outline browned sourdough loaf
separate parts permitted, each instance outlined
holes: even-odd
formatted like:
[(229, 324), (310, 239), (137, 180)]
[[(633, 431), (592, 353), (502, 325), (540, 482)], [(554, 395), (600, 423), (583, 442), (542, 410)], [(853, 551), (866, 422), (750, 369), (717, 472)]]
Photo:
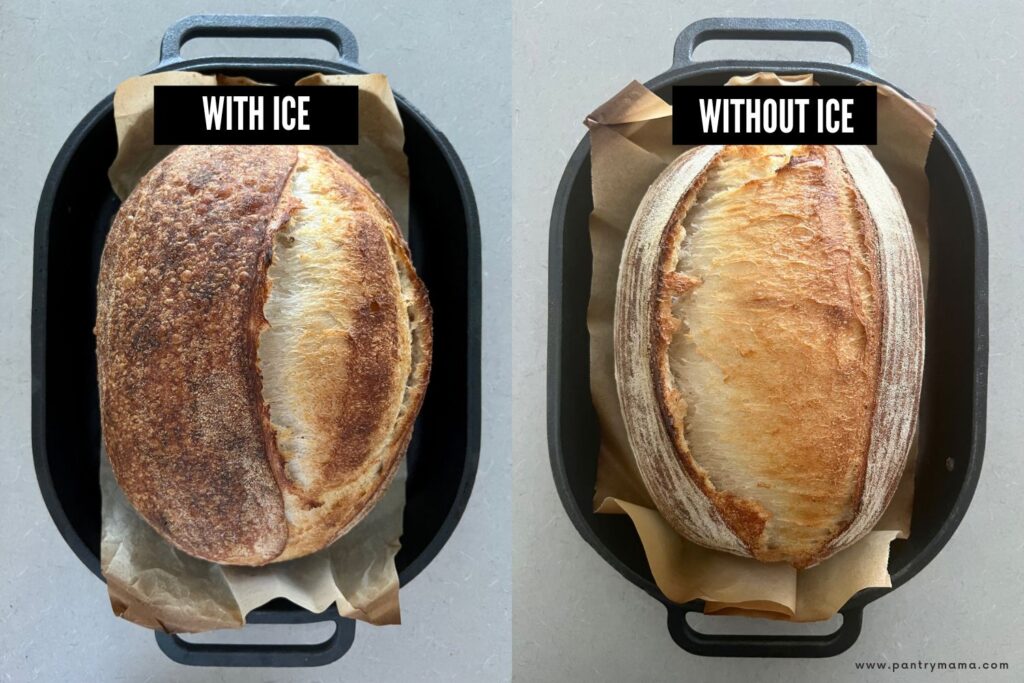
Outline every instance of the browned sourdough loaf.
[(96, 334), (103, 437), (115, 477), (131, 504), (166, 539), (192, 556), (226, 564), (257, 565), (303, 556), (327, 546), (358, 522), (383, 494), (405, 452), (427, 386), (431, 356), (431, 308), (392, 213), (361, 176), (326, 148), (299, 146), (180, 146), (145, 176), (121, 208), (108, 235), (100, 266)]
[(909, 222), (898, 193), (868, 149), (860, 146), (706, 146), (692, 149), (673, 162), (649, 188), (634, 217), (622, 256), (615, 312), (615, 373), (625, 424), (642, 478), (662, 515), (680, 534), (701, 545), (768, 562), (783, 561), (799, 568), (811, 566), (855, 542), (874, 527), (890, 500), (903, 470), (916, 425), (924, 353), (923, 300), (920, 267)]

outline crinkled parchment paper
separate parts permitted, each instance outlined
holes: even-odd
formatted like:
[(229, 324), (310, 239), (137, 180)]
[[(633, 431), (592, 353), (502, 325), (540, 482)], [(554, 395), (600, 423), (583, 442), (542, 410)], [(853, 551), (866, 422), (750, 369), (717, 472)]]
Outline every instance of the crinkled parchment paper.
[[(244, 626), (246, 613), (276, 598), (284, 598), (317, 614), (335, 604), (341, 615), (375, 624), (399, 624), (399, 585), (394, 559), (399, 549), (405, 498), (406, 466), (403, 461), (386, 494), (360, 523), (330, 547), (306, 557), (256, 568), (220, 565), (188, 556), (164, 540), (134, 511), (118, 487), (104, 452), (101, 458), (100, 479), (102, 497), (101, 566), (115, 614), (143, 626), (173, 632), (194, 632)], [(297, 83), (310, 86), (355, 85), (359, 87), (360, 144), (331, 148), (365, 177), (390, 207), (403, 231), (407, 234), (409, 180), (403, 128), (387, 78), (380, 74), (343, 76), (312, 74)], [(171, 72), (133, 78), (121, 84), (114, 95), (114, 111), (120, 150), (108, 173), (115, 192), (124, 200), (144, 174), (174, 148), (152, 145), (154, 85), (198, 85), (255, 84), (250, 80), (185, 72)]]
[[(784, 563), (768, 564), (699, 546), (679, 536), (659, 514), (644, 486), (627, 439), (615, 385), (612, 336), (616, 282), (623, 244), (636, 209), (651, 183), (671, 161), (688, 148), (671, 144), (671, 106), (639, 83), (633, 82), (587, 118), (592, 149), (592, 188), (594, 208), (590, 221), (593, 269), (588, 325), (591, 337), (591, 392), (602, 432), (594, 502), (596, 512), (628, 514), (640, 537), (656, 583), (669, 599), (680, 604), (699, 598), (706, 602), (705, 613), (746, 615), (796, 621), (817, 621), (831, 618), (853, 594), (866, 587), (891, 586), (887, 566), (891, 541), (909, 536), (916, 454), (915, 444), (893, 501), (875, 528), (861, 541), (810, 569), (797, 570)], [(923, 274), (927, 274), (927, 217), (929, 190), (924, 168), (935, 125), (933, 110), (903, 97), (888, 87), (878, 86), (878, 144), (871, 149), (901, 194), (915, 233)], [(766, 85), (813, 86), (813, 76), (755, 75), (730, 79), (728, 85)]]

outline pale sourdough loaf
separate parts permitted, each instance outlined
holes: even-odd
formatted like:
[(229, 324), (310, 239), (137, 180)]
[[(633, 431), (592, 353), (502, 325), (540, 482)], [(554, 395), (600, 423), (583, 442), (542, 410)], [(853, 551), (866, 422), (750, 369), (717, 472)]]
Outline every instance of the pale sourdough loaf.
[(855, 542), (875, 525), (891, 498), (903, 470), (916, 425), (924, 351), (922, 283), (911, 227), (898, 193), (868, 149), (860, 146), (706, 146), (692, 149), (673, 162), (651, 186), (635, 214), (622, 256), (615, 312), (615, 364), (617, 385), (629, 440), (645, 484), (662, 515), (682, 535), (701, 545), (764, 561), (808, 567)]
[(121, 208), (109, 233), (100, 266), (96, 334), (103, 437), (116, 480), (134, 507), (166, 539), (193, 556), (227, 564), (260, 565), (305, 555), (327, 546), (358, 522), (383, 494), (405, 453), (427, 384), (431, 357), (431, 309), (392, 213), (361, 176), (326, 148), (299, 146), (179, 147), (145, 176)]

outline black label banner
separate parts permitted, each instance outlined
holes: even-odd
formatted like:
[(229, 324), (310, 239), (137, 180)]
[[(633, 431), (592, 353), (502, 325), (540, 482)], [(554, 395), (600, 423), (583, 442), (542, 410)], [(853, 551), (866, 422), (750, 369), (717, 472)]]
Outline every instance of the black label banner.
[(673, 86), (673, 145), (726, 144), (877, 144), (877, 88), (873, 86), (823, 86), (801, 87), (773, 86)]
[(358, 86), (154, 86), (154, 143), (175, 145), (250, 144), (297, 144), (342, 145), (358, 144)]

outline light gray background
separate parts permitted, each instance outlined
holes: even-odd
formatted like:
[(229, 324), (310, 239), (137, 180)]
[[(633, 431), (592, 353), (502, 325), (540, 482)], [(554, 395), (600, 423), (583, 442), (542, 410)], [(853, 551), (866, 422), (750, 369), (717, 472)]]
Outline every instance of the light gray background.
[[(978, 660), (1011, 662), (1010, 673), (882, 674), (892, 680), (1022, 680), (1024, 655), (1021, 651), (1022, 554), (1020, 484), (1024, 471), (1021, 449), (1021, 368), (1022, 216), (1020, 111), (1022, 107), (1020, 37), (1024, 23), (1020, 2), (738, 2), (545, 2), (516, 0), (514, 75), (514, 267), (517, 376), (513, 401), (516, 431), (514, 478), (514, 670), (516, 680), (768, 681), (868, 679), (854, 668), (854, 661)], [(577, 535), (557, 499), (548, 466), (544, 415), (548, 222), (555, 189), (568, 157), (584, 134), (583, 117), (633, 79), (646, 81), (669, 68), (675, 35), (692, 20), (715, 15), (750, 16), (817, 16), (849, 21), (868, 36), (875, 71), (935, 107), (974, 170), (986, 201), (991, 244), (991, 353), (988, 436), (984, 471), (974, 501), (959, 531), (935, 561), (907, 585), (866, 609), (863, 635), (850, 651), (834, 659), (814, 661), (726, 660), (697, 658), (676, 648), (665, 629), (665, 609), (616, 573)], [(707, 44), (696, 55), (701, 58), (777, 56), (790, 58), (843, 57), (841, 47)]]
[[(508, 378), (496, 361), (509, 326), (498, 305), (510, 272), (510, 80), (511, 7), (507, 4), (451, 3), (434, 0), (402, 3), (321, 2), (14, 2), (0, 3), (0, 112), (4, 157), (0, 170), (0, 387), (0, 575), (0, 681), (152, 681), (507, 680), (510, 674), (510, 568), (509, 449), (499, 428), (509, 413)], [(112, 616), (105, 588), (64, 545), (46, 511), (36, 485), (30, 443), (29, 334), (33, 225), (42, 182), (59, 148), (82, 116), (124, 79), (153, 67), (163, 31), (182, 15), (201, 12), (257, 12), (326, 15), (340, 20), (357, 34), (363, 67), (388, 73), (393, 87), (415, 103), (451, 140), (469, 171), (481, 212), (485, 269), (485, 301), (483, 440), (479, 473), (467, 513), (439, 557), (401, 593), (404, 625), (397, 628), (358, 627), (354, 648), (340, 661), (327, 667), (303, 670), (203, 670), (175, 665), (157, 649), (151, 633)], [(334, 48), (324, 42), (216, 41), (209, 39), (188, 45), (186, 55), (223, 53), (331, 57)], [(300, 638), (285, 627), (263, 626), (260, 639)], [(312, 639), (326, 636), (323, 626), (309, 629)]]

